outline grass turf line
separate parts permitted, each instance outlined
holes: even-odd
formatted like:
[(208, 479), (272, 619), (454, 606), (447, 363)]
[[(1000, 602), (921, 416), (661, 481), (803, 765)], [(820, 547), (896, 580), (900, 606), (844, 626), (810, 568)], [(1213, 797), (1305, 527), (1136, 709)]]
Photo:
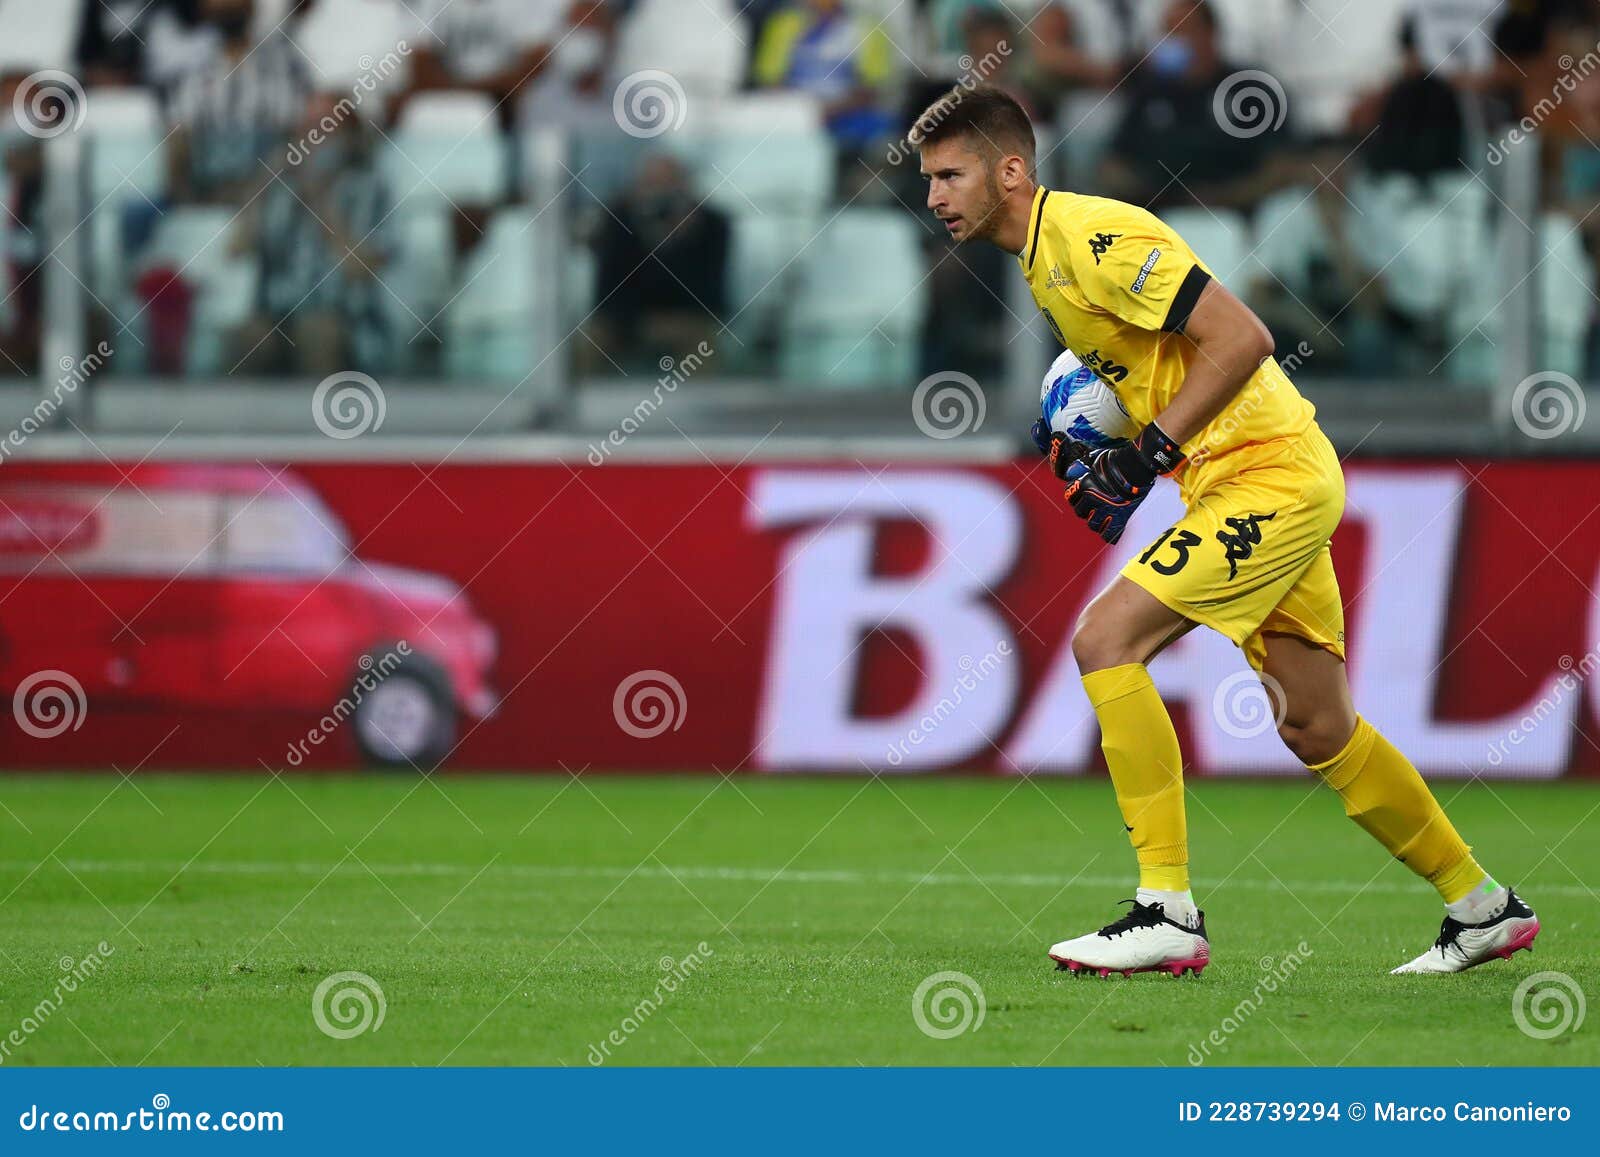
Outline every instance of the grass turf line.
[[(1535, 951), (1449, 979), (1386, 975), (1432, 940), (1441, 913), (1435, 896), (1344, 818), (1335, 797), (1305, 781), (1193, 784), (1189, 808), (1197, 894), (1207, 911), (1215, 961), (1201, 978), (1075, 979), (1052, 970), (1045, 947), (1110, 920), (1132, 888), (1132, 858), (1105, 780), (469, 777), (296, 778), (78, 775), (0, 779), (0, 1042), (15, 1028), (0, 1064), (590, 1064), (775, 1064), (1186, 1065), (1199, 1056), (1211, 1064), (1600, 1064), (1595, 1025), (1540, 1041), (1518, 1031), (1510, 1002), (1520, 979), (1555, 969), (1599, 997), (1600, 784), (1435, 785), (1483, 862), (1535, 903), (1545, 927)], [(324, 976), (353, 969), (376, 979), (387, 1002), (382, 1027), (350, 1040), (326, 1037), (312, 1018), (312, 994)], [(912, 1018), (912, 993), (927, 975), (953, 969), (974, 978), (985, 994), (982, 1025), (949, 1040), (926, 1037)], [(39, 1017), (67, 959), (81, 960), (105, 940), (105, 965)], [(654, 1008), (640, 1008), (662, 979), (662, 958), (682, 960), (703, 941), (712, 951)], [(1262, 981), (1304, 942), (1309, 952), (1273, 993)]]

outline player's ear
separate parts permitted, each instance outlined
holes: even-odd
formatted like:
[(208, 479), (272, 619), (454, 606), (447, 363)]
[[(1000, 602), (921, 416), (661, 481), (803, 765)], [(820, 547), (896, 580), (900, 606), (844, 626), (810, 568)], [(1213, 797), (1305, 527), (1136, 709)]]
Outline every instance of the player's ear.
[(1000, 167), (1000, 183), (1003, 190), (1008, 193), (1022, 186), (1028, 178), (1028, 167), (1024, 158), (1016, 154), (1003, 157)]

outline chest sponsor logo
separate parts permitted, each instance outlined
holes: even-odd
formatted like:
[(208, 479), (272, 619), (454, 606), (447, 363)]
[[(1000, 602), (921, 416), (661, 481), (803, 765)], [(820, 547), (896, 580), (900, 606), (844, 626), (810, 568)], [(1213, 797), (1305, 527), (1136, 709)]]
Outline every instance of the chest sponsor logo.
[(1121, 383), (1129, 375), (1128, 367), (1115, 362), (1110, 356), (1103, 355), (1096, 349), (1080, 356), (1080, 360), (1099, 375), (1103, 380), (1113, 385)]

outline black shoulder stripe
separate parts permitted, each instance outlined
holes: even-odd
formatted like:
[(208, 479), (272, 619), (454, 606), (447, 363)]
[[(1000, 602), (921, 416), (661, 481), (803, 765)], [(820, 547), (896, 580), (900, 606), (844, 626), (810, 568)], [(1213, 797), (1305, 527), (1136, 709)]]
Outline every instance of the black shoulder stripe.
[(1034, 260), (1041, 228), (1044, 206), (1050, 194), (1050, 190), (1043, 190), (1035, 210), (1031, 240), (1026, 263), (1026, 267), (1030, 270)]
[(1174, 296), (1161, 329), (1166, 332), (1182, 333), (1197, 302), (1206, 285), (1211, 281), (1211, 275), (1197, 264), (1191, 267)]

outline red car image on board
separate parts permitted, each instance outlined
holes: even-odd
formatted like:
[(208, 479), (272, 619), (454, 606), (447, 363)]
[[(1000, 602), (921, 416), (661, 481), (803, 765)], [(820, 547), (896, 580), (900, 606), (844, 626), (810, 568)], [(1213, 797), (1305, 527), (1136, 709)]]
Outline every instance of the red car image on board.
[(289, 472), (264, 467), (146, 464), (128, 470), (88, 465), (0, 478), (0, 581), (15, 590), (0, 606), (0, 686), (8, 696), (41, 669), (64, 670), (81, 685), (89, 704), (226, 712), (303, 712), (348, 726), (363, 757), (376, 764), (430, 768), (454, 746), (459, 717), (484, 718), (494, 709), (486, 674), (495, 655), (494, 631), (473, 610), (460, 587), (442, 576), (355, 558), (346, 529), (312, 489)]

